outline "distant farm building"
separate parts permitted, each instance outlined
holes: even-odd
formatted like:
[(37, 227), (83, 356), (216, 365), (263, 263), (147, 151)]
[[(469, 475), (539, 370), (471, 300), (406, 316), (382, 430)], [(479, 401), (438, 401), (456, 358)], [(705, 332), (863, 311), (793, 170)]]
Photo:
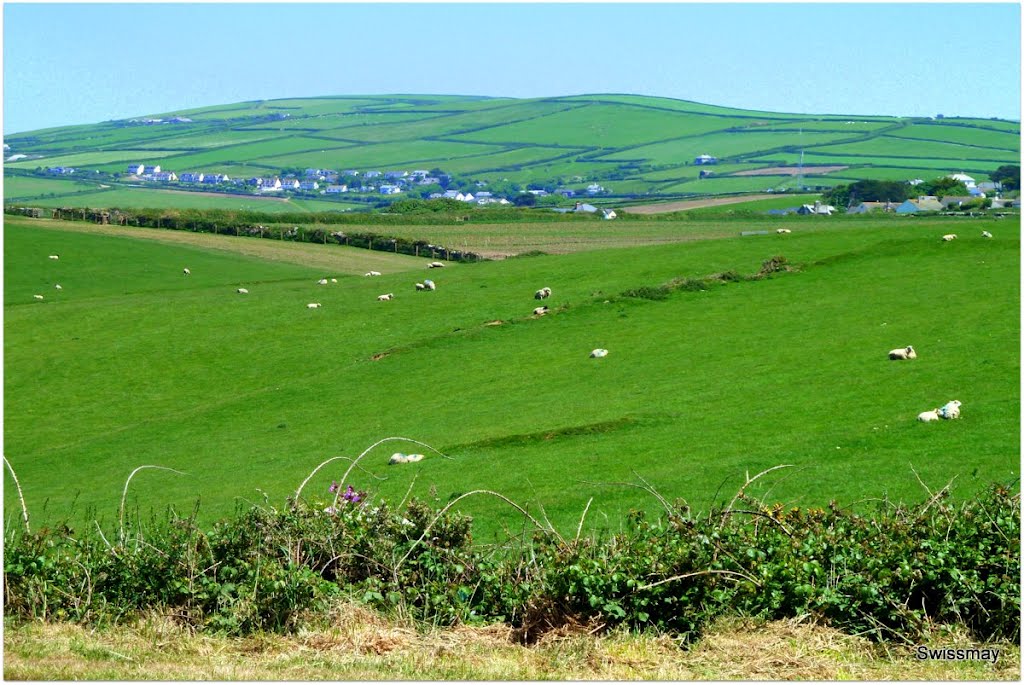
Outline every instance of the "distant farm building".
[(702, 154), (694, 159), (694, 165), (704, 165), (717, 164), (718, 161), (717, 158), (706, 154)]
[(896, 208), (895, 212), (899, 214), (911, 214), (926, 211), (938, 211), (944, 208), (936, 196), (920, 196), (915, 200), (907, 200)]

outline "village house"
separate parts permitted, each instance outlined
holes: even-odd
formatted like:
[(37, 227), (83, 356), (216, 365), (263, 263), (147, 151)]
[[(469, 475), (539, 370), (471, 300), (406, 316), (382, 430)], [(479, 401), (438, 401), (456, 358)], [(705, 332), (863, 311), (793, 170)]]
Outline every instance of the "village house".
[(717, 164), (717, 158), (706, 154), (701, 154), (695, 158), (693, 163), (696, 165), (704, 165)]
[(324, 191), (328, 194), (334, 194), (347, 193), (348, 189), (347, 185), (342, 184), (340, 185), (328, 185)]
[(908, 199), (896, 208), (895, 212), (899, 214), (911, 214), (926, 211), (938, 211), (944, 208), (936, 196), (919, 196), (916, 200)]
[(150, 175), (156, 174), (161, 172), (161, 168), (158, 164), (154, 166), (143, 166), (143, 175)]
[(871, 212), (893, 212), (899, 204), (890, 202), (885, 202), (865, 201), (858, 204), (847, 209), (847, 214), (865, 214)]
[(402, 192), (400, 187), (395, 185), (386, 184), (382, 184), (379, 188), (379, 192), (386, 195), (399, 194)]
[(300, 190), (308, 191), (317, 190), (319, 187), (319, 183), (314, 180), (308, 180), (300, 182), (299, 187)]
[(184, 183), (203, 183), (205, 176), (203, 172), (183, 172), (179, 177), (179, 182)]
[(159, 182), (173, 182), (178, 180), (178, 178), (174, 172), (166, 171), (160, 171), (152, 174), (152, 180)]
[(131, 164), (126, 168), (126, 173), (133, 175), (141, 175), (145, 169), (145, 165), (141, 164)]

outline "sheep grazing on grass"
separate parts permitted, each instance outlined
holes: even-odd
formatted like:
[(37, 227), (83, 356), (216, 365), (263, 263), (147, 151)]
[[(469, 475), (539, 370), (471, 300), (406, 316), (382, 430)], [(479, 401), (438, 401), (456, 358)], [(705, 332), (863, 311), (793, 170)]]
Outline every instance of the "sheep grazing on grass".
[(389, 459), (389, 465), (401, 464), (418, 462), (423, 459), (424, 455), (420, 454), (411, 454), (407, 455), (396, 451)]
[(388, 294), (383, 294), (378, 296), (377, 299), (379, 301), (388, 301), (392, 300), (394, 296), (393, 293), (386, 293)]
[(43, 300), (44, 298), (44, 296), (40, 294), (37, 294), (33, 296), (33, 297), (38, 300)]
[(183, 270), (183, 274), (186, 275), (190, 275), (191, 273), (190, 269), (188, 268), (184, 268)]
[(545, 287), (536, 291), (534, 295), (534, 299), (541, 300), (550, 297), (552, 292), (550, 287)]
[(961, 402), (958, 400), (952, 400), (937, 410), (939, 417), (946, 419), (960, 419), (960, 412)]
[(330, 279), (331, 283), (338, 283), (337, 278), (332, 278)]
[(589, 354), (590, 358), (602, 358), (608, 355), (608, 349), (599, 348), (594, 350)]
[(48, 258), (52, 260), (59, 260), (59, 255), (53, 254), (55, 255), (49, 255)]
[(549, 312), (549, 308), (546, 306), (541, 306), (534, 309), (532, 313), (535, 316), (542, 316)]
[(986, 231), (982, 231), (982, 236), (985, 238), (992, 238), (992, 234), (990, 232)]
[(305, 306), (310, 309), (314, 309), (319, 308), (321, 307), (321, 303), (309, 303)]
[(777, 234), (787, 234), (791, 233), (791, 229), (783, 228), (779, 228), (776, 230)]
[(55, 284), (55, 289), (60, 290), (62, 290), (62, 286), (59, 284)]
[(366, 273), (363, 275), (367, 277), (377, 276), (381, 276), (381, 272), (377, 271), (370, 271)]
[(445, 264), (441, 262), (437, 261), (432, 261), (426, 266), (429, 268), (444, 268)]
[(923, 422), (939, 421), (939, 409), (937, 408), (932, 410), (923, 412), (918, 415), (917, 420)]
[(949, 242), (956, 239), (958, 235), (954, 234), (947, 234), (942, 236), (942, 241), (947, 242)]
[(422, 283), (416, 283), (414, 288), (418, 291), (426, 290), (426, 286)]
[(891, 360), (903, 360), (916, 359), (916, 352), (912, 346), (906, 346), (908, 347), (894, 349), (888, 352), (888, 358)]
[(324, 278), (322, 280), (321, 278), (318, 282), (319, 285), (327, 285), (328, 283), (328, 279)]
[(436, 286), (434, 282), (429, 279), (424, 279), (423, 283), (426, 289), (432, 291), (436, 290)]
[(247, 294), (250, 292), (245, 288), (238, 288), (236, 292), (239, 294)]

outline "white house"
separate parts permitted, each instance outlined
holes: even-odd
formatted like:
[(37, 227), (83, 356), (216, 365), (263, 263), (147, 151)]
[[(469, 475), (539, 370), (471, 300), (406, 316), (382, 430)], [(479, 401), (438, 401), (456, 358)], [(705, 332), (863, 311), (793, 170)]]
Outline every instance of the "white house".
[(975, 179), (961, 172), (962, 173), (952, 174), (948, 175), (947, 177), (953, 180), (962, 182), (968, 190), (976, 186)]
[(229, 177), (224, 174), (209, 174), (204, 176), (200, 173), (201, 182), (205, 184), (215, 185), (221, 183), (225, 183), (230, 181)]
[(183, 172), (179, 177), (179, 181), (182, 183), (203, 183), (205, 176), (202, 172)]
[(344, 193), (348, 191), (348, 186), (343, 184), (341, 185), (328, 185), (325, 190), (326, 193), (331, 194), (337, 194)]
[(293, 178), (288, 178), (281, 181), (279, 187), (283, 190), (296, 190), (300, 188), (300, 180)]
[(307, 181), (309, 180), (300, 182), (299, 189), (307, 191), (316, 190), (319, 188), (319, 183), (316, 181)]
[(716, 164), (718, 160), (714, 157), (706, 154), (702, 154), (694, 159), (694, 164), (697, 165)]
[(158, 164), (154, 166), (143, 166), (143, 174), (147, 175), (151, 175), (156, 174), (161, 172), (161, 168)]
[(126, 173), (134, 175), (140, 175), (144, 172), (145, 166), (142, 164), (132, 164), (127, 167)]
[(173, 182), (178, 180), (176, 174), (173, 172), (157, 172), (152, 175), (153, 181), (164, 182)]
[(586, 187), (586, 192), (591, 195), (597, 194), (605, 191), (605, 189), (600, 185), (596, 183), (592, 183)]
[(402, 192), (400, 187), (393, 185), (386, 184), (382, 184), (379, 189), (379, 193), (387, 195), (399, 194)]
[(259, 178), (257, 184), (262, 192), (273, 192), (281, 190), (281, 181), (277, 178)]

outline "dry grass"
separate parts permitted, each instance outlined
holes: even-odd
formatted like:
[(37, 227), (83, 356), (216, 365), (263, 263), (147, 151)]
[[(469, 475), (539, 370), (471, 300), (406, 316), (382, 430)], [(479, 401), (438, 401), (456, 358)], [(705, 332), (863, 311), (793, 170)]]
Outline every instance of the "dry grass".
[(296, 242), (155, 228), (129, 227), (43, 219), (33, 224), (49, 229), (151, 240), (167, 244), (192, 246), (273, 261), (277, 261), (321, 268), (332, 273), (360, 275), (371, 269), (389, 273), (423, 269), (423, 260), (416, 257), (335, 245), (325, 246), (321, 244)]
[(737, 197), (715, 198), (658, 203), (625, 207), (622, 211), (634, 214), (645, 215), (667, 213), (686, 210), (749, 202), (764, 199), (776, 199), (778, 195), (762, 194), (760, 195), (749, 195)]
[[(29, 624), (4, 631), (4, 678), (9, 679), (54, 680), (478, 680), (894, 680), (1019, 680), (1020, 654), (1018, 645), (999, 645), (1003, 652), (997, 664), (916, 661), (910, 648), (887, 649), (861, 639), (803, 621), (758, 622), (735, 620), (721, 622), (693, 647), (684, 649), (668, 636), (613, 634), (597, 637), (583, 629), (549, 634), (529, 648), (515, 642), (511, 628), (500, 626), (429, 629), (383, 618), (361, 607), (338, 605), (321, 628), (301, 631), (292, 636), (260, 635), (241, 639), (193, 635), (165, 618), (153, 617), (134, 626), (94, 631), (67, 624)], [(955, 636), (938, 640), (934, 646), (967, 646)]]

